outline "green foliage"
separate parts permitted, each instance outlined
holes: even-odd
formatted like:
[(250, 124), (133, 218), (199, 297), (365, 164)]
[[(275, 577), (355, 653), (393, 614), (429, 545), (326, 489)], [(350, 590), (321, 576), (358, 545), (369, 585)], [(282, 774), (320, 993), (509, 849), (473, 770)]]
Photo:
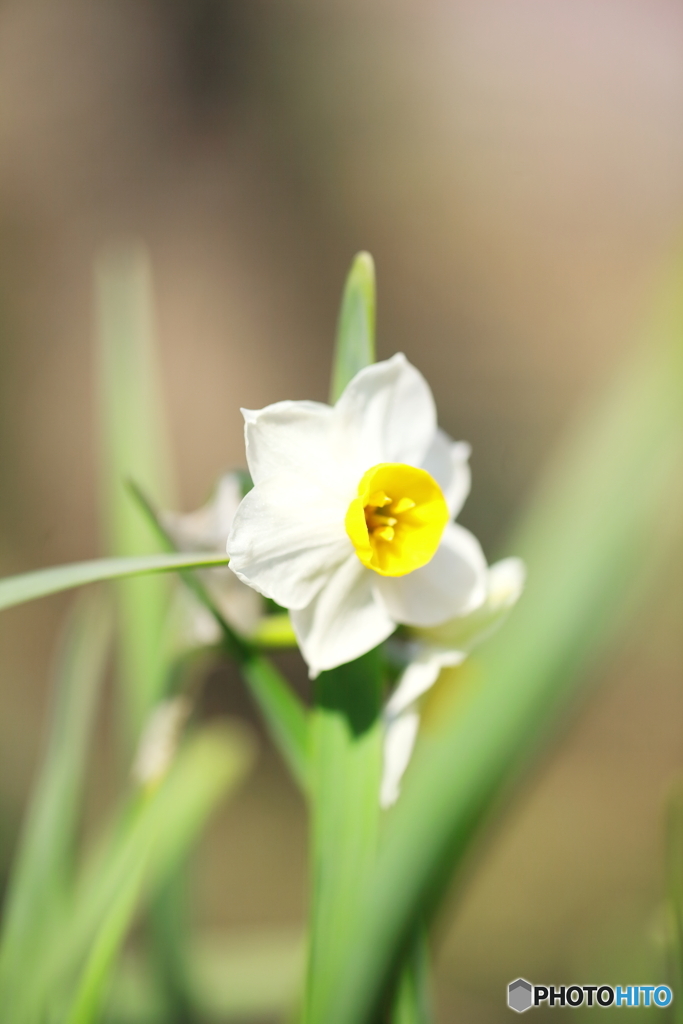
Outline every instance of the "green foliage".
[(305, 1022), (317, 1020), (327, 998), (327, 985), (349, 934), (364, 886), (374, 862), (379, 828), (379, 790), (381, 777), (383, 732), (380, 717), (382, 689), (382, 662), (378, 651), (373, 651), (357, 661), (322, 674), (316, 682), (315, 705), (311, 720), (312, 826), (312, 881), (311, 926)]
[(330, 399), (334, 404), (352, 378), (363, 368), (375, 362), (376, 355), (375, 336), (375, 274), (374, 261), (368, 252), (360, 252), (354, 259), (345, 284), (338, 324), (337, 339), (333, 364)]
[[(260, 1024), (267, 1020), (285, 1020), (299, 997), (305, 953), (305, 938), (302, 931), (290, 928), (262, 927), (226, 932), (215, 930), (190, 938), (188, 959), (194, 1012), (200, 1020), (253, 1022)], [(108, 1018), (119, 1024), (168, 1024), (167, 1012), (159, 998), (147, 960), (131, 949), (123, 958), (113, 983), (108, 1002)]]
[(227, 556), (209, 554), (173, 554), (121, 558), (99, 559), (46, 569), (0, 579), (0, 610), (56, 593), (93, 583), (142, 575), (227, 565)]
[(604, 650), (628, 612), (633, 613), (660, 552), (670, 549), (672, 524), (680, 524), (680, 479), (683, 444), (680, 360), (681, 319), (668, 321), (665, 334), (623, 373), (613, 387), (579, 423), (556, 458), (510, 547), (528, 563), (529, 585), (509, 624), (469, 667), (475, 678), (466, 701), (458, 702), (424, 738), (407, 773), (402, 797), (390, 815), (356, 920), (334, 962), (314, 1024), (360, 1024), (371, 1020), (402, 948), (423, 914), (432, 908), (448, 877), (469, 849), (483, 819), (560, 720), (568, 703), (585, 685), (585, 670)]
[(295, 780), (304, 792), (308, 792), (310, 787), (309, 719), (307, 710), (286, 681), (267, 659), (258, 655), (252, 655), (243, 662), (242, 671), (244, 677), (269, 729), (270, 734)]
[(67, 909), (89, 745), (111, 637), (112, 619), (109, 606), (100, 595), (77, 605), (64, 636), (55, 673), (51, 727), (44, 756), (33, 791), (15, 861), (5, 902), (0, 948), (0, 1004), (7, 1019), (18, 1020), (13, 1010), (24, 986), (28, 987), (36, 960), (60, 934)]
[(254, 754), (246, 736), (228, 726), (207, 726), (192, 736), (180, 751), (168, 775), (157, 788), (148, 789), (133, 799), (123, 816), (125, 824), (109, 850), (92, 865), (77, 899), (77, 909), (72, 926), (72, 955), (87, 955), (67, 1021), (71, 1024), (92, 1024), (98, 1017), (112, 965), (141, 901), (155, 895), (183, 862), (212, 810), (221, 799), (242, 780)]
[(430, 994), (429, 959), (426, 931), (419, 927), (413, 940), (399, 979), (392, 1008), (392, 1024), (432, 1024), (433, 1016)]
[[(138, 246), (127, 246), (104, 252), (97, 265), (98, 356), (102, 510), (106, 548), (110, 554), (124, 556), (137, 555), (160, 549), (154, 532), (126, 490), (126, 483), (131, 477), (141, 482), (157, 500), (172, 508), (174, 499), (155, 347), (151, 274), (146, 253)], [(163, 692), (166, 668), (163, 652), (164, 633), (169, 594), (167, 579), (129, 579), (119, 585), (119, 611), (122, 627), (119, 636), (120, 658), (128, 742), (134, 742), (151, 707)]]
[(30, 962), (30, 984), (24, 983), (17, 995), (16, 1024), (32, 1024), (43, 1019), (94, 1021), (116, 953), (139, 904), (155, 894), (183, 860), (217, 801), (243, 777), (252, 757), (252, 747), (243, 734), (225, 726), (203, 728), (183, 746), (169, 772), (156, 788), (133, 792), (87, 862), (79, 872), (60, 922), (59, 934), (46, 949), (43, 956)]

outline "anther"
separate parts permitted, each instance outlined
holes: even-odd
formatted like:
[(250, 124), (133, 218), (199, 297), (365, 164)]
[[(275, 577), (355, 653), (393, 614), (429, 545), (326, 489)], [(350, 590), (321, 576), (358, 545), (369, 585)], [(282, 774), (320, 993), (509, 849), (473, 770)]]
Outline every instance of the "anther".
[(400, 514), (416, 507), (416, 502), (407, 497), (402, 497), (393, 502), (388, 510), (394, 514)]

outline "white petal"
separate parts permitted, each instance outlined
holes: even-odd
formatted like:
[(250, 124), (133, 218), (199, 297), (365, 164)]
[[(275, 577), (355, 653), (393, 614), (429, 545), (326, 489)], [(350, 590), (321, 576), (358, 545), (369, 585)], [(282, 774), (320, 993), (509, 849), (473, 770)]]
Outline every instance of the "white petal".
[(395, 717), (403, 712), (433, 686), (443, 667), (459, 665), (466, 657), (465, 652), (432, 648), (425, 648), (414, 662), (408, 665), (386, 705), (385, 714), (390, 718)]
[(334, 446), (338, 459), (343, 455), (353, 461), (358, 479), (367, 468), (382, 462), (397, 462), (420, 466), (433, 440), (436, 429), (436, 409), (431, 391), (423, 376), (400, 353), (386, 361), (377, 363), (360, 371), (347, 386), (334, 408)]
[(442, 489), (452, 518), (457, 517), (470, 491), (471, 483), (471, 474), (468, 460), (471, 454), (471, 446), (465, 442), (453, 442), (445, 432), (439, 429), (436, 433), (422, 465), (432, 476)]
[(394, 631), (395, 625), (373, 592), (372, 572), (363, 566), (354, 552), (337, 569), (317, 596), (306, 608), (292, 612), (291, 621), (312, 678), (322, 671), (356, 659), (382, 642)]
[(429, 564), (402, 577), (387, 577), (375, 576), (375, 587), (385, 604), (390, 615), (396, 622), (417, 626), (434, 626), (458, 615), (465, 614), (482, 604), (486, 597), (487, 571), (486, 561), (478, 541), (471, 533), (457, 524), (449, 524), (446, 528), (439, 548)]
[(286, 608), (303, 608), (308, 605), (330, 575), (353, 549), (344, 527), (345, 508), (329, 492), (306, 479), (292, 475), (271, 477), (255, 486), (244, 499), (236, 513), (227, 546), (231, 567), (239, 578)]
[(383, 773), (380, 790), (380, 805), (384, 808), (391, 806), (398, 798), (400, 791), (400, 783), (411, 757), (417, 735), (419, 724), (419, 714), (412, 709), (387, 723), (384, 741), (384, 758)]
[(454, 648), (467, 652), (494, 633), (502, 624), (521, 595), (524, 585), (526, 572), (524, 564), (519, 558), (508, 558), (492, 565), (488, 571), (486, 599), (482, 605), (469, 614), (457, 616), (439, 625), (429, 628), (411, 631), (416, 639), (427, 645)]
[(283, 401), (256, 411), (242, 409), (245, 420), (245, 440), (248, 466), (254, 483), (258, 484), (274, 475), (280, 476), (292, 473), (299, 477), (308, 476), (320, 482), (334, 478), (330, 449), (329, 434), (333, 411), (330, 406), (310, 401)]
[(510, 557), (493, 564), (489, 570), (487, 604), (492, 611), (497, 611), (513, 607), (521, 596), (526, 580), (526, 568), (524, 563), (520, 558)]

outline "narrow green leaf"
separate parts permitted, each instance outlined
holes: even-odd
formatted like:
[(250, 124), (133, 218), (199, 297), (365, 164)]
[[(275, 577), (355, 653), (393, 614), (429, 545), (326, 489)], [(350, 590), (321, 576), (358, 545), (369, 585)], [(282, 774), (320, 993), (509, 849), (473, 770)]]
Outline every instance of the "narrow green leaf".
[(401, 971), (392, 1009), (391, 1024), (433, 1024), (434, 1020), (430, 987), (429, 964), (429, 952), (425, 927), (419, 927)]
[[(305, 955), (305, 938), (301, 930), (288, 928), (258, 928), (227, 932), (211, 930), (191, 938), (189, 957), (191, 976), (192, 1007), (186, 1016), (191, 1017), (192, 1012), (202, 1020), (221, 1021), (235, 1020), (261, 1022), (267, 1019), (287, 1019), (300, 997)], [(123, 957), (115, 975), (107, 1007), (110, 1018), (122, 1024), (166, 1024), (167, 1017), (161, 1004), (147, 960), (132, 950)]]
[(71, 913), (65, 917), (59, 943), (52, 946), (50, 958), (34, 966), (30, 991), (25, 993), (24, 1013), (17, 1020), (38, 1020), (44, 1007), (78, 968), (79, 978), (67, 1020), (96, 1021), (115, 959), (138, 907), (155, 895), (185, 859), (213, 808), (242, 780), (253, 759), (253, 745), (244, 731), (225, 724), (202, 728), (184, 744), (165, 779), (156, 787), (133, 796), (118, 827), (81, 875)]
[(287, 682), (267, 659), (259, 656), (251, 656), (241, 666), (242, 673), (268, 727), (269, 732), (292, 774), (304, 792), (308, 792), (310, 785), (309, 715), (304, 705)]
[(359, 914), (345, 942), (314, 1024), (363, 1024), (369, 1020), (389, 978), (403, 944), (453, 868), (468, 849), (482, 818), (537, 748), (570, 699), (579, 692), (587, 665), (604, 651), (628, 609), (632, 613), (638, 582), (650, 575), (659, 545), (666, 544), (665, 524), (680, 523), (680, 481), (683, 442), (680, 361), (681, 321), (669, 322), (665, 347), (650, 340), (647, 354), (630, 367), (595, 410), (581, 422), (546, 479), (522, 529), (508, 549), (525, 557), (529, 572), (528, 589), (506, 628), (482, 651), (468, 703), (453, 708), (423, 740), (406, 775), (402, 796), (388, 820), (376, 866), (371, 875)]
[(354, 662), (321, 674), (316, 682), (315, 706), (311, 722), (312, 835), (313, 839), (311, 925), (305, 1016), (306, 1024), (322, 1020), (335, 967), (349, 937), (365, 882), (374, 863), (377, 845), (383, 733), (380, 716), (382, 685), (382, 667), (379, 651), (375, 650)]
[(196, 554), (169, 554), (122, 558), (99, 559), (50, 568), (0, 579), (0, 610), (15, 606), (39, 598), (92, 583), (149, 574), (227, 565), (229, 561), (226, 555)]
[(117, 899), (112, 905), (95, 937), (79, 986), (76, 997), (66, 1019), (66, 1024), (90, 1024), (99, 1018), (108, 979), (118, 953), (127, 933), (136, 910), (142, 887), (146, 866), (146, 857), (142, 857), (132, 865), (128, 875), (124, 881)]
[(84, 783), (86, 759), (111, 636), (112, 619), (110, 606), (99, 595), (77, 605), (64, 636), (55, 672), (53, 701), (47, 746), (30, 802), (5, 901), (0, 949), (0, 1004), (8, 1018), (17, 988), (28, 984), (38, 952), (50, 938), (55, 939), (55, 929), (64, 910), (79, 820), (79, 807)]
[(375, 340), (375, 274), (374, 261), (368, 252), (360, 252), (354, 259), (345, 284), (338, 324), (336, 345), (333, 365), (330, 401), (335, 403), (348, 383), (360, 370), (373, 363), (376, 357)]
[[(154, 531), (128, 495), (126, 483), (131, 476), (140, 481), (156, 499), (171, 507), (174, 501), (170, 456), (162, 407), (160, 379), (156, 353), (151, 275), (147, 254), (141, 246), (130, 245), (108, 250), (100, 256), (96, 268), (98, 327), (99, 412), (101, 441), (102, 513), (108, 554), (123, 556), (138, 555), (160, 549)], [(165, 624), (169, 594), (167, 579), (129, 579), (119, 585), (121, 672), (129, 742), (134, 742), (150, 708), (162, 695), (166, 669), (163, 653)]]

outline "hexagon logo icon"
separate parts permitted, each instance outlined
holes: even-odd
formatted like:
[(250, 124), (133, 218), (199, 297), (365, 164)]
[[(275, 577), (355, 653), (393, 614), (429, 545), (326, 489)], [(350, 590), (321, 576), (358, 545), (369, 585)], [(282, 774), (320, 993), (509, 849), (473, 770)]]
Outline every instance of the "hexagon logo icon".
[(524, 979), (520, 978), (508, 984), (507, 1004), (510, 1008), (519, 1013), (523, 1012), (531, 1008), (533, 1001), (533, 992), (532, 985)]

